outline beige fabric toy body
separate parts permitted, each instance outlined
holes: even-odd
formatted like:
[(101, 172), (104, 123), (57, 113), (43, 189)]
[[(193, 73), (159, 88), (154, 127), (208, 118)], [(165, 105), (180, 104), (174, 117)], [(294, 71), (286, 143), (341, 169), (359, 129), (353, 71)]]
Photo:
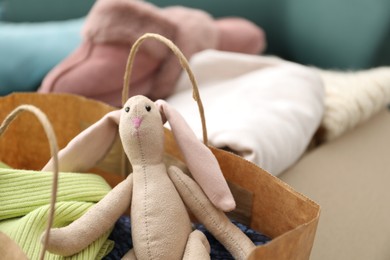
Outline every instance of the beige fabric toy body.
[[(210, 247), (204, 234), (198, 231), (192, 231), (190, 220), (186, 206), (194, 215), (231, 253), (235, 259), (245, 259), (255, 247), (248, 237), (232, 224), (223, 212), (234, 209), (235, 203), (217, 162), (209, 149), (198, 140), (179, 113), (172, 108), (165, 102), (160, 100), (155, 103), (143, 96), (136, 96), (129, 99), (121, 110), (111, 112), (71, 141), (59, 154), (60, 169), (69, 171), (90, 168), (105, 155), (116, 136), (119, 123), (119, 133), (125, 152), (133, 167), (133, 172), (104, 198), (82, 217), (66, 227), (51, 230), (48, 251), (63, 255), (71, 255), (83, 249), (109, 229), (130, 205), (133, 247), (122, 259), (209, 259)], [(167, 168), (163, 162), (164, 146), (164, 134), (163, 123), (164, 119), (169, 122), (176, 140), (183, 153), (186, 163), (196, 182), (176, 167)], [(48, 170), (53, 167), (50, 160), (43, 170)]]

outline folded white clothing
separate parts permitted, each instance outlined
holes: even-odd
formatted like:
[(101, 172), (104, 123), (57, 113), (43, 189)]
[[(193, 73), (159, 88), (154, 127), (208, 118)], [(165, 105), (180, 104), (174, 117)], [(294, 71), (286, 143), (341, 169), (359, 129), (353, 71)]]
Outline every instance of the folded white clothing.
[[(322, 81), (316, 71), (304, 66), (283, 60), (275, 57), (271, 57), (207, 50), (194, 55), (190, 61), (190, 65), (196, 77), (204, 107), (210, 145), (231, 150), (235, 153), (255, 163), (272, 174), (277, 175), (296, 162), (306, 149), (321, 121), (324, 110), (324, 91)], [(197, 105), (192, 99), (192, 85), (184, 71), (176, 85), (176, 92), (166, 100), (183, 115), (198, 137), (202, 139), (202, 128)]]

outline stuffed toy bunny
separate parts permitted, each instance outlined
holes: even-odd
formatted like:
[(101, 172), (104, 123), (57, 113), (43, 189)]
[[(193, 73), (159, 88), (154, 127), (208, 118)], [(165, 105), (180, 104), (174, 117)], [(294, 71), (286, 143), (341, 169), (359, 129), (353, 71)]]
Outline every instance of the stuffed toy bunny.
[[(186, 208), (217, 238), (236, 259), (245, 259), (255, 246), (226, 216), (223, 211), (229, 211), (235, 209), (235, 202), (220, 169), (216, 159), (207, 146), (200, 142), (179, 113), (163, 100), (154, 102), (143, 96), (134, 96), (127, 101), (122, 109), (111, 112), (77, 136), (59, 153), (60, 171), (79, 171), (89, 169), (107, 153), (117, 134), (119, 124), (119, 133), (125, 153), (132, 164), (133, 172), (84, 215), (66, 227), (51, 229), (49, 239), (48, 250), (53, 253), (68, 256), (76, 253), (86, 247), (114, 225), (117, 219), (130, 207), (133, 247), (122, 259), (209, 259), (209, 245), (205, 236), (199, 231), (192, 231), (190, 218)], [(167, 168), (163, 162), (164, 146), (164, 126), (165, 120), (169, 122), (176, 141), (183, 154), (187, 166), (196, 181), (184, 174), (179, 168), (172, 166)], [(49, 170), (53, 168), (51, 159), (43, 170)]]
[[(265, 34), (263, 30), (249, 20), (236, 17), (229, 17), (215, 19), (202, 10), (177, 6), (161, 8), (145, 1), (127, 0), (97, 0), (87, 17), (82, 31), (83, 39), (81, 44), (73, 53), (50, 72), (44, 79), (39, 91), (43, 93), (53, 92), (72, 93), (96, 99), (119, 107), (121, 103), (121, 88), (125, 65), (128, 54), (129, 46), (134, 43), (136, 39), (145, 33), (157, 33), (173, 40), (188, 58), (200, 51), (207, 49), (214, 49), (252, 54), (257, 54), (265, 50)], [(167, 97), (173, 92), (176, 81), (180, 75), (181, 69), (176, 61), (176, 57), (164, 46), (149, 42), (144, 45), (137, 58), (132, 84), (131, 96), (138, 95), (144, 95), (154, 100)]]

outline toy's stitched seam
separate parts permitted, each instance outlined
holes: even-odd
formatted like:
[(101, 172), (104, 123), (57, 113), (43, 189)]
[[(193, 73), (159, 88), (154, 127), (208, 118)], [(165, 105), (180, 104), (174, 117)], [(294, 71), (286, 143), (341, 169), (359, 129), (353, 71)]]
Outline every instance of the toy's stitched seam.
[(139, 133), (137, 130), (137, 136), (138, 144), (141, 156), (142, 166), (142, 170), (144, 178), (144, 222), (146, 235), (147, 245), (147, 251), (148, 257), (149, 259), (153, 259), (151, 252), (150, 243), (150, 236), (148, 222), (148, 213), (147, 202), (148, 198), (147, 193), (148, 187), (146, 165), (145, 153), (144, 153), (140, 139)]
[(205, 216), (209, 218), (213, 224), (217, 227), (218, 231), (222, 232), (239, 250), (240, 251), (241, 259), (245, 259), (245, 252), (244, 250), (237, 241), (237, 240), (232, 237), (231, 234), (230, 234), (221, 228), (221, 227), (206, 208), (204, 204), (195, 196), (191, 189), (183, 180), (176, 170), (173, 170), (174, 174), (176, 175), (179, 180), (190, 193), (191, 197), (193, 197), (198, 205), (200, 206), (205, 213)]

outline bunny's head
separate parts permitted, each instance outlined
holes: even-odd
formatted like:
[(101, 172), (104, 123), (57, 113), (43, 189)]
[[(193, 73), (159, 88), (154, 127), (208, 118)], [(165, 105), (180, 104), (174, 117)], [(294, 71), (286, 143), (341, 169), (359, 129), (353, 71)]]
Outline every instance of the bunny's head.
[(154, 164), (162, 162), (164, 149), (164, 132), (162, 119), (158, 108), (153, 101), (143, 96), (134, 96), (126, 102), (122, 109), (119, 126), (119, 133), (123, 147), (132, 165), (135, 165), (143, 163), (150, 163)]

